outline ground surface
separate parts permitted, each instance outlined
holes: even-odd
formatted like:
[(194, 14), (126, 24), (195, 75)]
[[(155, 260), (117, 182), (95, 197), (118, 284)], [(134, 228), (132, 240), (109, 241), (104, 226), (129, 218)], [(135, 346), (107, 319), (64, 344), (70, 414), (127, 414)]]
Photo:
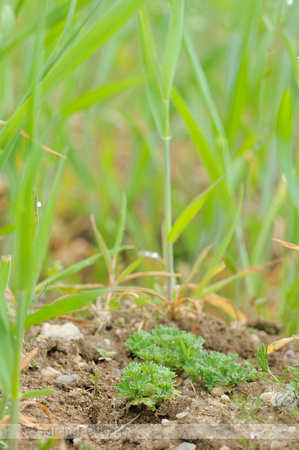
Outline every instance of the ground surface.
[[(239, 449), (243, 448), (270, 449), (299, 449), (299, 421), (283, 407), (275, 408), (268, 402), (262, 402), (258, 407), (254, 401), (263, 393), (277, 388), (260, 380), (240, 384), (225, 396), (215, 397), (185, 377), (178, 377), (176, 385), (181, 394), (175, 401), (166, 401), (158, 407), (157, 414), (142, 407), (132, 407), (127, 413), (125, 407), (128, 401), (121, 398), (115, 398), (115, 388), (121, 377), (121, 369), (132, 361), (132, 356), (125, 345), (126, 339), (141, 326), (141, 317), (137, 310), (99, 314), (99, 326), (92, 323), (76, 324), (85, 338), (68, 342), (61, 339), (39, 337), (40, 327), (29, 330), (24, 347), (25, 353), (37, 347), (36, 366), (24, 370), (22, 378), (22, 392), (37, 389), (56, 389), (54, 394), (36, 399), (51, 411), (68, 448), (79, 448), (84, 442), (89, 448), (114, 449), (174, 449), (184, 443), (189, 444), (179, 450), (204, 449)], [(234, 352), (240, 355), (239, 363), (248, 358), (252, 363), (255, 348), (261, 344), (273, 342), (280, 332), (274, 324), (252, 321), (249, 328), (243, 325), (232, 327), (220, 319), (204, 314), (195, 334), (205, 337), (205, 349), (226, 352)], [(273, 372), (278, 373), (289, 363), (299, 363), (299, 350), (293, 347), (293, 351), (288, 347), (270, 356), (269, 364)], [(73, 385), (64, 385), (60, 388), (55, 387), (55, 376), (48, 378), (43, 370), (49, 367), (55, 369), (63, 375), (77, 375), (80, 379)], [(43, 434), (41, 430), (23, 427), (24, 448), (38, 448), (34, 438)], [(22, 413), (49, 423), (43, 411), (35, 406), (27, 405)], [(186, 317), (176, 322), (166, 323), (188, 331), (192, 329), (194, 322), (192, 318)], [(117, 352), (111, 361), (99, 360), (98, 348)], [(95, 397), (94, 382), (89, 375), (98, 373), (99, 396)], [(162, 322), (151, 321), (148, 330)], [(57, 323), (63, 324), (67, 319), (60, 319)]]

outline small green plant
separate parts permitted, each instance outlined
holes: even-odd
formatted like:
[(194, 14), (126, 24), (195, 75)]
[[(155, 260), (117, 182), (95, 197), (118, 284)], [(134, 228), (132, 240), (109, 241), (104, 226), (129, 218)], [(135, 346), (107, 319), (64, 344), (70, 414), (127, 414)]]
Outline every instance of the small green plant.
[(87, 444), (82, 444), (79, 448), (79, 450), (101, 450), (101, 448), (99, 447), (95, 448), (97, 449), (89, 447), (88, 446)]
[(100, 360), (111, 361), (114, 357), (116, 354), (116, 352), (107, 352), (106, 350), (102, 349), (98, 349), (98, 351), (101, 356), (99, 359)]
[(172, 397), (180, 393), (174, 389), (174, 381), (175, 373), (171, 371), (166, 367), (160, 366), (152, 362), (146, 361), (143, 363), (132, 363), (123, 369), (123, 375), (125, 379), (120, 381), (120, 382), (116, 388), (119, 392), (116, 396), (121, 397), (126, 397), (132, 399), (127, 408), (133, 405), (139, 405), (143, 404), (152, 410), (156, 410), (156, 404)]
[(94, 389), (95, 396), (97, 399), (98, 395), (98, 388), (97, 379), (99, 374), (96, 372), (94, 375), (90, 374), (90, 379), (91, 377), (94, 381), (95, 386)]
[[(291, 365), (287, 366), (284, 373), (277, 375), (273, 374), (268, 364), (269, 352), (268, 351), (268, 347), (263, 345), (255, 352), (255, 360), (258, 366), (261, 368), (262, 372), (256, 371), (255, 372), (256, 377), (260, 378), (269, 383), (276, 384), (289, 390), (293, 390), (298, 397), (299, 394), (299, 364)], [(269, 381), (269, 375), (273, 379)]]
[(260, 397), (256, 398), (255, 402), (252, 401), (252, 399), (244, 399), (243, 396), (238, 397), (234, 396), (233, 395), (233, 400), (239, 405), (240, 409), (240, 414), (237, 416), (240, 420), (245, 419), (251, 419), (256, 422), (257, 417), (259, 420), (263, 420), (267, 417), (261, 416), (256, 417), (256, 413), (258, 412), (261, 402)]
[(209, 390), (219, 385), (227, 387), (230, 387), (253, 376), (253, 368), (249, 371), (236, 362), (238, 355), (230, 353), (227, 355), (219, 352), (213, 351), (209, 353), (202, 348), (205, 341), (202, 337), (196, 337), (191, 333), (184, 331), (180, 331), (176, 328), (172, 328), (162, 325), (152, 330), (151, 334), (142, 330), (133, 334), (129, 339), (126, 344), (135, 355), (144, 360), (162, 364), (176, 370), (185, 370), (189, 375), (191, 379), (203, 385), (203, 387)]
[(212, 350), (209, 355), (206, 351), (200, 359), (191, 359), (184, 367), (190, 378), (198, 383), (202, 383), (203, 387), (210, 390), (217, 386), (230, 387), (239, 383), (239, 382), (243, 382), (252, 377), (252, 373), (235, 361), (239, 355), (231, 353), (227, 355)]
[(130, 337), (126, 344), (133, 353), (140, 358), (147, 361), (152, 361), (158, 364), (162, 364), (168, 367), (176, 369), (183, 369), (184, 364), (191, 358), (200, 357), (203, 351), (202, 347), (205, 341), (202, 337), (196, 337), (191, 333), (184, 331), (180, 331), (176, 328), (170, 328), (164, 325), (160, 325), (152, 330), (151, 334), (143, 330), (135, 333)]
[(38, 438), (38, 446), (39, 450), (47, 450), (54, 447), (56, 445), (57, 441), (57, 437), (52, 437), (45, 441), (44, 441), (40, 438)]

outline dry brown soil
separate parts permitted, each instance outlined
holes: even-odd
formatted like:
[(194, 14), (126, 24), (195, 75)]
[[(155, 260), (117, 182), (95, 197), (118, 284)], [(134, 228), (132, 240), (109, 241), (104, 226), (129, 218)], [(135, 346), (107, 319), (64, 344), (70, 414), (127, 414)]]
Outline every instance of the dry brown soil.
[[(146, 449), (150, 450), (175, 449), (185, 442), (196, 445), (196, 449), (295, 449), (299, 448), (299, 420), (283, 407), (275, 408), (268, 402), (263, 402), (257, 407), (255, 403), (257, 396), (277, 388), (261, 380), (243, 383), (226, 393), (228, 397), (214, 397), (210, 393), (183, 376), (177, 379), (177, 388), (182, 393), (174, 400), (165, 402), (158, 407), (156, 414), (144, 407), (133, 407), (126, 411), (127, 400), (115, 397), (115, 388), (121, 377), (121, 369), (132, 361), (132, 356), (125, 344), (130, 335), (140, 327), (142, 317), (135, 311), (118, 311), (101, 316), (97, 326), (92, 322), (78, 325), (85, 338), (78, 341), (64, 342), (60, 339), (43, 339), (38, 336), (41, 327), (36, 327), (28, 333), (24, 347), (26, 353), (37, 347), (36, 365), (22, 372), (22, 392), (38, 389), (56, 389), (54, 394), (34, 399), (47, 407), (52, 413), (64, 442), (58, 441), (55, 448), (79, 448), (85, 443), (85, 448), (116, 449)], [(245, 358), (254, 363), (254, 351), (260, 344), (273, 342), (279, 336), (279, 329), (275, 324), (260, 320), (251, 320), (248, 326), (242, 325), (230, 326), (221, 319), (203, 314), (195, 335), (205, 337), (205, 349), (238, 353), (240, 364)], [(289, 346), (269, 356), (269, 364), (273, 372), (280, 373), (289, 363), (299, 363), (299, 348)], [(76, 374), (80, 377), (77, 385), (66, 385), (59, 389), (55, 387), (54, 379), (43, 377), (42, 370), (50, 366), (65, 375)], [(44, 431), (22, 426), (23, 448), (38, 449), (36, 437), (50, 435)], [(41, 408), (29, 405), (24, 408), (23, 414), (50, 423)], [(188, 331), (192, 329), (194, 322), (192, 318), (185, 318), (168, 324)], [(111, 361), (99, 361), (98, 348), (117, 352)], [(98, 373), (99, 396), (95, 397), (94, 382), (89, 375)], [(162, 321), (150, 321), (148, 331)], [(242, 396), (246, 404), (242, 406), (237, 400)], [(182, 418), (176, 416), (184, 412), (189, 413)], [(61, 325), (67, 319), (59, 319)]]

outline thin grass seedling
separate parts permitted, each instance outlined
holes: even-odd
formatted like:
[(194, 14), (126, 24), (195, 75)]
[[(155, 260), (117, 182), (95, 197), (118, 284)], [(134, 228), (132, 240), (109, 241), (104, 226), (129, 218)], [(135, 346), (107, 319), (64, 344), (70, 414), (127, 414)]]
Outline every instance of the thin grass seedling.
[(90, 379), (91, 377), (94, 381), (94, 389), (95, 397), (98, 398), (98, 386), (97, 381), (99, 374), (96, 372), (94, 375), (90, 374)]

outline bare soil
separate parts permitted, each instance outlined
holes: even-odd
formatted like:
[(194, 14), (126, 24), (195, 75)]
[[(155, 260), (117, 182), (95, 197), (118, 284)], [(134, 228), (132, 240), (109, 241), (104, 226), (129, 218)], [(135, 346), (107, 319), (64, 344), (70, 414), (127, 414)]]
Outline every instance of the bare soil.
[[(299, 420), (283, 407), (275, 408), (268, 402), (262, 402), (257, 406), (255, 402), (262, 393), (280, 389), (261, 380), (241, 383), (225, 395), (216, 397), (184, 376), (177, 377), (176, 388), (182, 393), (174, 400), (164, 402), (158, 406), (156, 413), (143, 407), (131, 407), (127, 412), (126, 407), (128, 400), (115, 397), (115, 387), (121, 378), (121, 369), (134, 360), (125, 343), (131, 334), (140, 328), (142, 316), (134, 311), (119, 311), (103, 314), (96, 326), (93, 322), (77, 324), (84, 335), (83, 339), (68, 342), (58, 339), (39, 337), (40, 326), (28, 331), (24, 348), (25, 353), (37, 348), (36, 364), (24, 371), (22, 377), (22, 391), (41, 389), (55, 389), (55, 393), (35, 399), (51, 411), (64, 442), (58, 441), (55, 448), (80, 448), (85, 443), (87, 448), (114, 449), (144, 449), (153, 450), (174, 449), (185, 442), (196, 445), (196, 449), (299, 449)], [(250, 321), (249, 325), (230, 325), (218, 318), (203, 314), (195, 334), (205, 337), (205, 349), (238, 353), (240, 364), (247, 358), (254, 364), (254, 351), (259, 345), (273, 342), (279, 336), (279, 327), (276, 323), (255, 319)], [(273, 372), (279, 373), (290, 363), (299, 363), (299, 349), (292, 345), (270, 355), (269, 364)], [(52, 434), (40, 427), (22, 426), (23, 448), (38, 449), (36, 436), (48, 437)], [(47, 378), (41, 372), (49, 366), (64, 375), (76, 374), (79, 378), (75, 385), (64, 385), (60, 388), (55, 387), (55, 377)], [(50, 423), (43, 410), (35, 405), (26, 405), (22, 411), (24, 415)], [(193, 318), (186, 317), (167, 324), (190, 332), (194, 324)], [(99, 360), (99, 348), (117, 352), (111, 361)], [(94, 382), (89, 375), (99, 373), (98, 380), (99, 394), (95, 397)], [(149, 330), (163, 321), (152, 320), (148, 325)], [(67, 319), (59, 319), (58, 323), (63, 324)]]

